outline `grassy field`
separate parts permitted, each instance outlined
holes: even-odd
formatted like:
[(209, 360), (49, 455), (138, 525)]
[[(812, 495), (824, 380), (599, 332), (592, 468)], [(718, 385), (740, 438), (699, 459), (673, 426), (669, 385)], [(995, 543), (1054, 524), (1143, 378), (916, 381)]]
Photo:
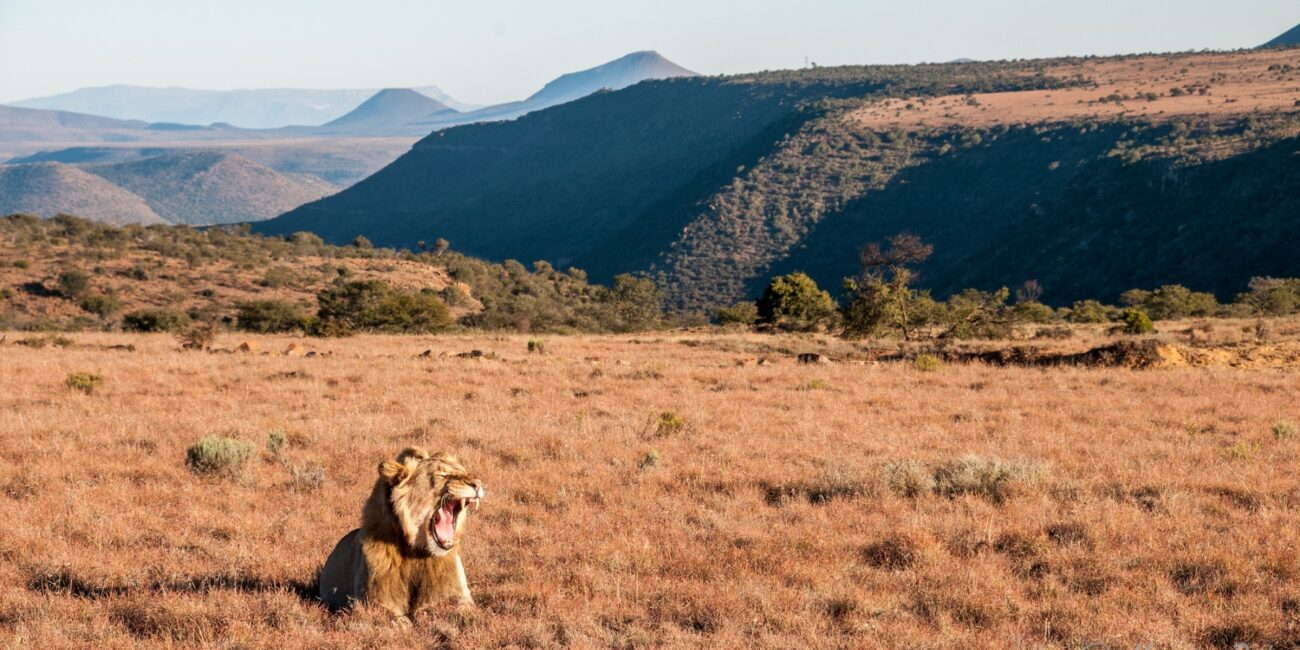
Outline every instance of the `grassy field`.
[[(1112, 647), (1294, 647), (1300, 643), (1300, 444), (1300, 371), (1292, 368), (1040, 368), (871, 361), (865, 348), (828, 339), (690, 333), (546, 338), (546, 354), (528, 354), (526, 336), (362, 337), (328, 340), (257, 337), (258, 354), (183, 352), (165, 335), (81, 334), (44, 348), (14, 344), (40, 335), (10, 333), (0, 353), (0, 646), (429, 647)], [(365, 610), (333, 616), (312, 600), (314, 575), (337, 540), (356, 525), (378, 463), (411, 443), (456, 453), (487, 484), (487, 500), (470, 522), (463, 558), (479, 610), (463, 615), (450, 606), (427, 613), (406, 631)], [(231, 476), (200, 476), (185, 465), (187, 447), (207, 435), (232, 436), (257, 445), (252, 459)], [(80, 371), (103, 378), (85, 391), (67, 384)], [(824, 352), (834, 363), (797, 364), (795, 353)], [(277, 455), (266, 449), (273, 431), (289, 440)], [(320, 356), (279, 355), (292, 342)], [(230, 335), (216, 344), (231, 349), (244, 340)], [(455, 356), (476, 349), (490, 354), (476, 360)]]

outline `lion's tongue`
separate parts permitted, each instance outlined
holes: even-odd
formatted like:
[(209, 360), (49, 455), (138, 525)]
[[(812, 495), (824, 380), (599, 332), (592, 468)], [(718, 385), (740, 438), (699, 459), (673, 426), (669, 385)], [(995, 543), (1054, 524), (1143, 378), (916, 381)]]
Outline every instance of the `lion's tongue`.
[(455, 509), (454, 502), (449, 502), (435, 513), (435, 531), (440, 541), (447, 542), (452, 542), (455, 530)]

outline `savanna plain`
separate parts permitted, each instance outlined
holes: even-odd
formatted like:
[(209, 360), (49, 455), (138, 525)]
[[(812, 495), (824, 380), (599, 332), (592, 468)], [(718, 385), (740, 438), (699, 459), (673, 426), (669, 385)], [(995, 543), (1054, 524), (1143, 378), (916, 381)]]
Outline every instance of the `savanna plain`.
[[(519, 335), (363, 336), (339, 339), (256, 336), (252, 352), (189, 352), (162, 334), (76, 334), (15, 344), (47, 335), (10, 333), (0, 352), (0, 647), (915, 647), (1296, 647), (1300, 641), (1300, 375), (1295, 367), (1022, 367), (880, 359), (870, 345), (817, 336), (685, 332), (638, 335), (546, 337), (542, 354)], [(330, 612), (315, 601), (315, 576), (337, 539), (356, 526), (379, 463), (410, 444), (454, 453), (486, 483), (487, 497), (468, 523), (462, 554), (478, 609), (434, 608), (404, 629), (377, 611)], [(186, 462), (188, 448), (209, 435), (253, 444), (250, 458), (227, 471), (202, 473)], [(1272, 330), (1300, 339), (1300, 324), (1280, 321)], [(233, 350), (246, 339), (223, 333), (214, 347)], [(831, 363), (797, 363), (801, 352), (820, 352)]]

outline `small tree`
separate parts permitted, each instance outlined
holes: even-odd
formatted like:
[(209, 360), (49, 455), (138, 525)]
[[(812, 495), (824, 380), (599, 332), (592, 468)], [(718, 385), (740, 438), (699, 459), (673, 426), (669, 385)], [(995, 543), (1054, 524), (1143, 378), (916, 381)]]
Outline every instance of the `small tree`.
[(818, 287), (813, 279), (800, 271), (773, 279), (756, 304), (758, 318), (761, 322), (797, 330), (810, 330), (833, 321), (836, 313), (835, 303), (829, 294)]
[(853, 297), (844, 311), (845, 333), (850, 336), (877, 336), (890, 332), (898, 332), (905, 340), (912, 338), (917, 330), (930, 324), (934, 303), (928, 292), (915, 290), (912, 285), (917, 275), (912, 267), (925, 261), (933, 252), (933, 247), (914, 234), (902, 233), (889, 238), (887, 247), (873, 242), (863, 248), (859, 255), (862, 270), (857, 277), (845, 279), (845, 290)]
[(651, 279), (628, 274), (621, 274), (614, 277), (612, 285), (606, 296), (617, 322), (613, 324), (613, 329), (624, 331), (633, 331), (651, 328), (659, 324), (663, 318), (662, 295), (658, 287)]
[(366, 237), (362, 235), (358, 235), (352, 240), (351, 245), (356, 248), (361, 249), (373, 249), (374, 247), (371, 241)]

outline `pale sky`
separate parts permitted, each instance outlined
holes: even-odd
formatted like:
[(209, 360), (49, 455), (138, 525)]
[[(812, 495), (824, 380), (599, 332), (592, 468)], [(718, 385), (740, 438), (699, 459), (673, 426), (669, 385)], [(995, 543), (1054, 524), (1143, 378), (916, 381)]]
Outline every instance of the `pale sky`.
[(1300, 4), (1295, 0), (813, 0), (645, 0), (635, 3), (613, 0), (0, 0), (0, 101), (12, 101), (112, 83), (218, 89), (280, 87), (315, 88), (371, 88), (435, 84), (461, 101), (484, 104), (522, 98), (559, 74), (590, 67), (632, 51), (654, 49), (683, 66), (707, 74), (801, 67), (806, 57), (821, 65), (945, 61), (961, 57), (989, 59), (1254, 47), (1300, 23)]

